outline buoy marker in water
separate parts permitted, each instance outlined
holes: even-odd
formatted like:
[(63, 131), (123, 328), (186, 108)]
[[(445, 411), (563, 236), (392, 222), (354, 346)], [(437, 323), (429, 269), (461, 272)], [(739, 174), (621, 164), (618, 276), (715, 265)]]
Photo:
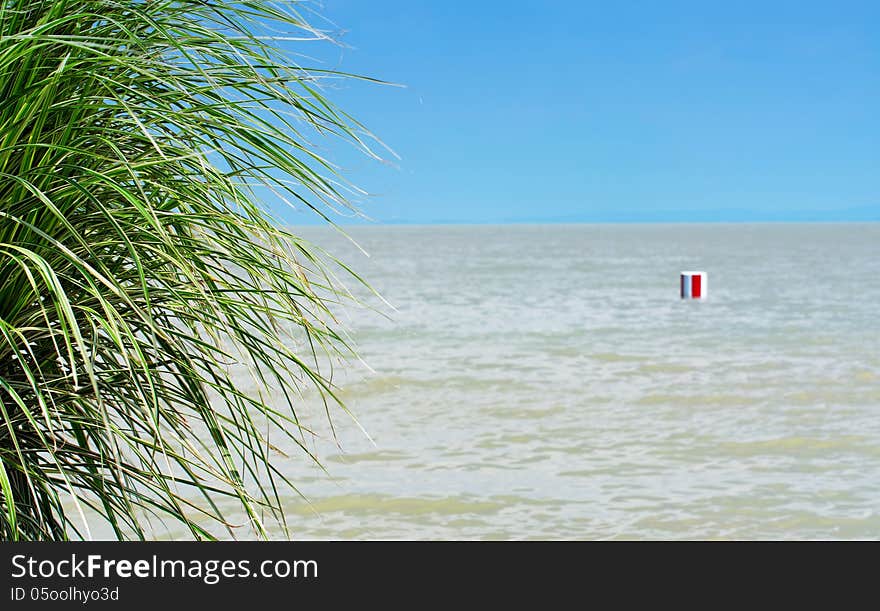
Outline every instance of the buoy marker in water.
[(705, 272), (701, 271), (682, 271), (680, 277), (680, 295), (682, 299), (705, 299), (707, 295), (707, 277)]

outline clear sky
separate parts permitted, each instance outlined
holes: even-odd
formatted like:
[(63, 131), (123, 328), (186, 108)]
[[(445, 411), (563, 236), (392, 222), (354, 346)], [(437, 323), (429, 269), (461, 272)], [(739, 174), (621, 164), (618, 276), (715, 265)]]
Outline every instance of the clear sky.
[[(557, 1), (323, 0), (323, 10), (350, 49), (305, 47), (331, 67), (406, 84), (406, 89), (346, 83), (328, 93), (344, 108), (362, 120), (402, 157), (393, 168), (341, 151), (332, 151), (347, 175), (372, 195), (360, 202), (367, 215), (385, 223), (796, 220), (880, 220), (880, 2), (814, 1)], [(295, 224), (308, 220), (307, 215), (287, 215)]]

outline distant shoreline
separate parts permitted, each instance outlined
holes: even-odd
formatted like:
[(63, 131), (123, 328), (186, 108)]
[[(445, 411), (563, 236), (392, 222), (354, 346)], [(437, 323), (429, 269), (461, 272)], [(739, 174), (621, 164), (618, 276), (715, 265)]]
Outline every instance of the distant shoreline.
[[(336, 225), (342, 228), (380, 228), (403, 227), (512, 227), (519, 226), (523, 227), (554, 226), (623, 226), (644, 225), (649, 226), (708, 225), (739, 225), (743, 226), (754, 225), (863, 225), (880, 224), (880, 218), (861, 220), (769, 220), (715, 221), (700, 220), (692, 221), (529, 221), (499, 221), (473, 222), (455, 221), (415, 222), (337, 222)], [(328, 223), (293, 223), (286, 226), (293, 228), (311, 228), (326, 227)]]

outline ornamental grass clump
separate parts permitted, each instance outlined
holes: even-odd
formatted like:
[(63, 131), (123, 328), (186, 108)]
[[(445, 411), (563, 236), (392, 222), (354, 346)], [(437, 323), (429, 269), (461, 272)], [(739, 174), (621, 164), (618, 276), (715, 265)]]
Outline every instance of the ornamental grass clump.
[[(288, 4), (264, 1), (160, 0), (0, 0), (0, 539), (9, 540), (88, 538), (90, 521), (104, 519), (118, 538), (146, 538), (153, 521), (182, 524), (197, 540), (246, 531), (263, 537), (277, 524), (286, 532), (280, 490), (294, 485), (276, 467), (274, 438), (289, 438), (309, 455), (308, 430), (296, 414), (302, 388), (315, 387), (330, 405), (335, 394), (321, 354), (346, 354), (347, 345), (334, 323), (331, 307), (346, 296), (328, 269), (333, 261), (277, 224), (261, 202), (271, 199), (326, 215), (347, 205), (335, 167), (319, 155), (315, 143), (328, 137), (344, 139), (369, 152), (358, 124), (327, 101), (321, 81), (342, 75), (300, 66), (281, 50), (322, 37)], [(233, 372), (245, 369), (253, 375), (256, 390), (242, 389)], [(229, 507), (246, 518), (230, 522)]]

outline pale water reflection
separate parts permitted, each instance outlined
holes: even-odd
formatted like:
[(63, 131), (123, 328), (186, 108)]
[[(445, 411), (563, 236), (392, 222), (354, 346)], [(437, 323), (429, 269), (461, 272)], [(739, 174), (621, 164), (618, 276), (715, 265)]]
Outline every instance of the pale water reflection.
[[(375, 373), (360, 369), (346, 383), (345, 397), (375, 445), (345, 416), (336, 417), (342, 450), (329, 440), (316, 445), (333, 479), (312, 466), (296, 451), (281, 463), (312, 504), (292, 495), (285, 500), (295, 537), (340, 539), (603, 538), (878, 538), (880, 530), (880, 224), (768, 225), (656, 225), (364, 227), (350, 232), (372, 257), (368, 259), (326, 230), (304, 229), (305, 234), (359, 269), (397, 308), (390, 321), (369, 312), (347, 312), (362, 354)], [(711, 285), (711, 298), (703, 303), (678, 300), (680, 270), (706, 269)], [(315, 403), (310, 418), (320, 423), (322, 408)]]

